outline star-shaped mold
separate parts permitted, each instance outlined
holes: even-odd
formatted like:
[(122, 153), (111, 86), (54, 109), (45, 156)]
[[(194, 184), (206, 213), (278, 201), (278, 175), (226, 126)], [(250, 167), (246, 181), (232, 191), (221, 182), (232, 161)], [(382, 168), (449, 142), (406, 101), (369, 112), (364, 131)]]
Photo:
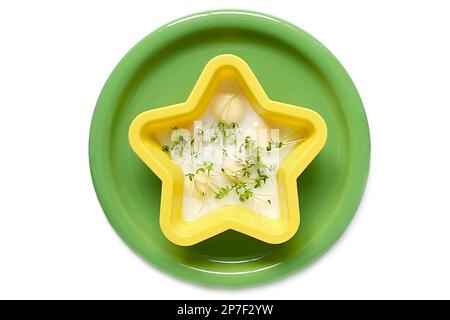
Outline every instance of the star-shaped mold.
[[(162, 181), (160, 216), (160, 226), (165, 236), (175, 244), (186, 246), (195, 244), (230, 229), (240, 232), (268, 243), (277, 244), (289, 240), (298, 230), (300, 223), (300, 214), (297, 187), (297, 178), (318, 154), (325, 144), (327, 136), (326, 124), (320, 115), (311, 109), (270, 100), (252, 71), (245, 61), (234, 55), (226, 54), (215, 57), (208, 62), (188, 98), (185, 102), (143, 112), (134, 119), (129, 130), (129, 139), (131, 147), (139, 157)], [(214, 210), (192, 221), (183, 220), (182, 209), (185, 178), (181, 168), (161, 147), (155, 136), (157, 131), (178, 124), (189, 124), (199, 118), (206, 110), (214, 94), (225, 79), (233, 79), (240, 87), (256, 113), (264, 119), (287, 126), (303, 128), (304, 138), (302, 142), (293, 148), (281, 162), (276, 173), (280, 208), (278, 219), (272, 219), (262, 215), (256, 215), (251, 209), (237, 204), (224, 206)]]

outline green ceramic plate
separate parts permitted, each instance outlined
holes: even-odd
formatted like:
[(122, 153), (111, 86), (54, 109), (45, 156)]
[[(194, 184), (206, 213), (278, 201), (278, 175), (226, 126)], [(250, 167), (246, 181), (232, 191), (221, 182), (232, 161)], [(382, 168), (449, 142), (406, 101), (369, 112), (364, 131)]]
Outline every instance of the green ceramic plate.
[[(363, 193), (368, 173), (370, 156), (370, 137), (365, 112), (357, 91), (347, 73), (333, 55), (321, 44), (307, 33), (280, 19), (252, 12), (232, 11), (216, 11), (202, 13), (180, 19), (157, 30), (142, 40), (124, 57), (111, 74), (100, 95), (93, 118), (90, 135), (89, 150), (91, 173), (97, 194), (104, 211), (115, 230), (132, 249), (152, 264), (167, 272), (180, 278), (210, 286), (236, 287), (262, 283), (285, 276), (308, 265), (325, 252), (341, 235), (355, 214)], [(127, 138), (128, 128), (133, 118), (145, 110), (185, 101), (204, 66), (212, 57), (224, 53), (236, 54), (247, 61), (271, 99), (292, 104), (311, 107), (322, 115), (328, 125), (328, 142), (321, 153), (297, 180), (301, 206), (301, 226), (295, 237), (282, 245), (270, 245), (230, 230), (192, 247), (178, 247), (164, 237), (159, 227), (160, 181), (131, 150)]]

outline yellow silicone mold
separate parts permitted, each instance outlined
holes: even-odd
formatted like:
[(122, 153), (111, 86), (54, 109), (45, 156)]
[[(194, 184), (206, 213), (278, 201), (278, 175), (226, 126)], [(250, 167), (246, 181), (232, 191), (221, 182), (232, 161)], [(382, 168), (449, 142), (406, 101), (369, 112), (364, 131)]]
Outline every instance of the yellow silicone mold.
[[(327, 136), (326, 124), (319, 114), (310, 109), (270, 100), (246, 62), (237, 56), (227, 54), (214, 57), (205, 67), (186, 102), (147, 111), (140, 114), (133, 120), (129, 130), (129, 140), (133, 150), (162, 181), (160, 216), (160, 225), (163, 233), (169, 240), (178, 245), (186, 246), (195, 244), (227, 230), (232, 229), (268, 243), (277, 244), (289, 240), (299, 228), (300, 216), (296, 179), (315, 157), (324, 146)], [(184, 175), (178, 164), (166, 153), (162, 151), (161, 146), (154, 137), (154, 133), (167, 127), (187, 125), (200, 117), (206, 109), (209, 102), (223, 80), (233, 78), (240, 86), (256, 112), (266, 120), (288, 126), (304, 127), (305, 136), (303, 141), (294, 148), (282, 161), (276, 174), (279, 191), (280, 214), (278, 219), (271, 219), (261, 215), (257, 215), (250, 209), (237, 205), (228, 205), (210, 212), (193, 221), (183, 220), (182, 213)]]

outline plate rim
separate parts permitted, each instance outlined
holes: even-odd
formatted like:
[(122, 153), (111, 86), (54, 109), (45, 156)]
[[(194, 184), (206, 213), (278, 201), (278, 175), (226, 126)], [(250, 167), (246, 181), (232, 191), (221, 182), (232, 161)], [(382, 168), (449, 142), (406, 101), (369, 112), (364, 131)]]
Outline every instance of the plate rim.
[[(114, 230), (130, 248), (146, 261), (160, 270), (181, 279), (207, 286), (222, 287), (244, 287), (271, 282), (289, 275), (310, 265), (332, 247), (344, 232), (356, 213), (363, 196), (369, 173), (371, 148), (369, 127), (364, 107), (358, 92), (349, 75), (340, 63), (329, 50), (316, 39), (300, 28), (282, 19), (264, 13), (242, 10), (212, 10), (192, 14), (173, 21), (157, 29), (145, 37), (129, 50), (112, 71), (99, 95), (92, 118), (89, 136), (89, 161), (91, 176), (95, 191), (104, 213)], [(115, 80), (135, 73), (140, 66), (139, 62), (155, 49), (169, 43), (168, 39), (185, 34), (189, 28), (208, 28), (212, 20), (215, 24), (234, 25), (241, 23), (249, 24), (250, 20), (260, 23), (259, 27), (292, 45), (314, 63), (332, 84), (338, 98), (345, 101), (346, 108), (350, 108), (351, 112), (346, 112), (346, 118), (350, 123), (346, 127), (356, 127), (358, 135), (352, 138), (361, 150), (351, 153), (351, 161), (357, 165), (348, 178), (348, 183), (360, 185), (353, 196), (343, 200), (346, 214), (336, 221), (340, 224), (333, 228), (334, 234), (322, 237), (315, 254), (303, 261), (296, 255), (291, 257), (290, 263), (281, 263), (272, 268), (239, 274), (208, 274), (206, 270), (198, 270), (184, 266), (162, 255), (151, 257), (142, 253), (140, 248), (142, 244), (135, 240), (135, 236), (117, 221), (114, 213), (118, 210), (111, 202), (104, 187), (108, 179), (102, 172), (106, 151), (100, 152), (96, 146), (102, 142), (108, 118), (113, 116), (110, 111), (108, 101), (114, 101), (114, 92), (119, 84)], [(294, 35), (294, 40), (288, 38)]]

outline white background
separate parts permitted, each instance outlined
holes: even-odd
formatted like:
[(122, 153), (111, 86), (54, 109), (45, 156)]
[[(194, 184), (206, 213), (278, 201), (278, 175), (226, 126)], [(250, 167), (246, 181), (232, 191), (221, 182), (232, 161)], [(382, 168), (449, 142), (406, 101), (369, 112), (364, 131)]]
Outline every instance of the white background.
[[(214, 298), (450, 298), (450, 152), (450, 103), (450, 7), (447, 1), (373, 1), (191, 0), (158, 1), (1, 1), (0, 10), (0, 298)], [(91, 181), (88, 163), (88, 138), (91, 116), (99, 93), (113, 67), (134, 44), (157, 27), (179, 17), (199, 11), (220, 8), (241, 8), (265, 12), (288, 20), (314, 35), (333, 52), (351, 75), (362, 97), (370, 124), (372, 143), (372, 164), (366, 194), (356, 217), (343, 237), (324, 257), (307, 269), (286, 279), (266, 286), (234, 291), (204, 288), (179, 281), (149, 266), (127, 248), (111, 228), (100, 208)]]

